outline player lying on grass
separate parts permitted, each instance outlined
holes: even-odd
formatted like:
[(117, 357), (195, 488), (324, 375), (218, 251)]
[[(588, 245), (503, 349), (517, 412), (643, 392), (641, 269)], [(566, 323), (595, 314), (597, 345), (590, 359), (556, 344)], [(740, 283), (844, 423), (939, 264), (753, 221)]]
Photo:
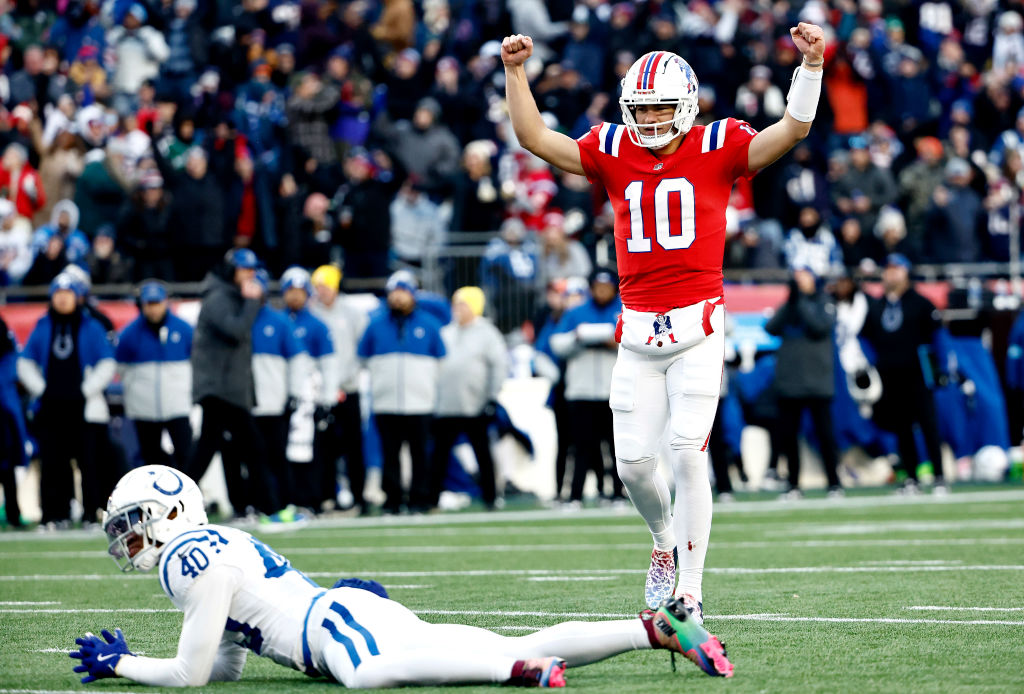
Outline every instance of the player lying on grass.
[(399, 603), (389, 599), (379, 583), (348, 579), (325, 591), (258, 539), (238, 529), (208, 524), (201, 491), (189, 477), (168, 467), (150, 465), (126, 474), (111, 493), (104, 522), (110, 553), (124, 571), (157, 569), (162, 589), (185, 616), (176, 657), (164, 659), (132, 655), (120, 630), (75, 639), (80, 648), (69, 655), (81, 661), (74, 672), (85, 673), (83, 683), (109, 677), (124, 677), (143, 684), (161, 686), (201, 686), (208, 682), (240, 679), (248, 650), (312, 676), (326, 676), (350, 688), (369, 688), (456, 683), (503, 683), (522, 686), (564, 686), (564, 668), (588, 664), (627, 651), (657, 648), (682, 653), (710, 675), (731, 677), (733, 669), (720, 642), (691, 617), (680, 602), (672, 600), (633, 619), (593, 622), (565, 622), (525, 636), (508, 637), (467, 625), (426, 623)]

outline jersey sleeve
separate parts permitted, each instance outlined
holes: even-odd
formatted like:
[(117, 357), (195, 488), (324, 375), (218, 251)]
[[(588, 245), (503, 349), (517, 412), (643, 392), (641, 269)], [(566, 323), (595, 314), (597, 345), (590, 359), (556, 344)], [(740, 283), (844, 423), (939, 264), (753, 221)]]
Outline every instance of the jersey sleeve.
[(619, 155), (622, 139), (627, 136), (625, 126), (606, 122), (594, 126), (585, 134), (577, 139), (582, 166), (589, 183), (603, 182), (603, 172), (605, 168), (612, 164)]
[(727, 118), (710, 123), (704, 127), (701, 137), (701, 154), (714, 153), (720, 164), (722, 175), (730, 183), (741, 177), (750, 177), (757, 173), (748, 169), (748, 152), (750, 144), (757, 132), (749, 123), (732, 118)]
[(165, 552), (159, 568), (161, 585), (168, 596), (179, 609), (185, 609), (185, 605), (194, 586), (203, 575), (226, 563), (221, 559), (227, 543), (216, 533), (208, 533), (204, 531), (196, 531), (176, 538)]
[(743, 177), (752, 177), (757, 171), (750, 171), (748, 167), (749, 147), (751, 142), (758, 132), (747, 122), (731, 118), (725, 120), (726, 130), (724, 147), (731, 164), (730, 174), (733, 180)]
[(175, 602), (185, 613), (176, 656), (168, 659), (133, 656), (122, 656), (115, 669), (119, 676), (147, 685), (176, 687), (205, 685), (214, 674), (220, 679), (237, 678), (244, 661), (231, 649), (222, 645), (222, 638), (230, 606), (241, 576), (240, 570), (233, 566), (218, 564), (205, 570), (189, 585), (182, 602)]

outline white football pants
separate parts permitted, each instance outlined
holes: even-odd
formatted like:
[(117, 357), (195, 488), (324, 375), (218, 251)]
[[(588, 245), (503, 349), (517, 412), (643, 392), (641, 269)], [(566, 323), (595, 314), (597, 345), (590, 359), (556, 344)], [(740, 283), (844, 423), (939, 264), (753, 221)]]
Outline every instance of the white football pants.
[[(610, 406), (613, 412), (614, 438), (618, 473), (633, 503), (648, 525), (658, 549), (667, 550), (678, 547), (679, 579), (676, 594), (688, 593), (702, 601), (701, 582), (712, 518), (712, 497), (708, 472), (707, 443), (714, 420), (721, 387), (724, 359), (724, 311), (714, 311), (711, 320), (713, 331), (704, 341), (689, 349), (667, 356), (642, 355), (620, 347), (611, 382)], [(662, 437), (667, 440), (676, 493), (674, 511), (671, 506), (668, 486), (656, 469)]]
[(307, 643), (315, 668), (350, 688), (376, 688), (457, 683), (501, 683), (508, 679), (516, 660), (556, 656), (565, 659), (569, 667), (585, 665), (620, 653), (652, 647), (640, 618), (592, 622), (565, 622), (524, 636), (510, 637), (472, 626), (428, 623), (399, 603), (360, 589), (341, 588), (328, 591), (314, 606), (306, 622)]

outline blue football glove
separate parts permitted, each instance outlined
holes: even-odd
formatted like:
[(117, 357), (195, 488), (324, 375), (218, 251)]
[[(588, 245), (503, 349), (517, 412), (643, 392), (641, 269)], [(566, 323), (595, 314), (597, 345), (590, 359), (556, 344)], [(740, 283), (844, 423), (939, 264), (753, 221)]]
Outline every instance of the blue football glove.
[(89, 683), (98, 679), (116, 677), (115, 668), (123, 655), (134, 655), (129, 651), (121, 629), (115, 629), (115, 635), (106, 630), (101, 631), (102, 639), (91, 633), (86, 633), (84, 637), (77, 638), (75, 643), (79, 645), (79, 650), (70, 652), (69, 657), (83, 661), (72, 669), (77, 673), (89, 673), (80, 680), (84, 683)]

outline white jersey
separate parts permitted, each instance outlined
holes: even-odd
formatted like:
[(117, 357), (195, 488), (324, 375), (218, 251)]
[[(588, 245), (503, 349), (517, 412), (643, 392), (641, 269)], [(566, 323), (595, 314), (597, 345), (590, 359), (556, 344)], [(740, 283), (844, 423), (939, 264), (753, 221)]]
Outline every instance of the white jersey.
[(230, 566), (240, 570), (244, 579), (236, 588), (224, 627), (224, 638), (283, 665), (302, 670), (301, 634), (304, 619), (313, 598), (324, 589), (290, 566), (289, 561), (248, 533), (236, 529), (219, 526), (209, 526), (183, 534), (172, 541), (162, 555), (159, 567), (162, 588), (176, 606), (185, 612), (189, 591), (202, 588), (197, 579), (215, 566)]
[(177, 656), (174, 660), (137, 657), (123, 657), (117, 668), (118, 674), (146, 684), (173, 686), (204, 684), (208, 681), (237, 679), (244, 664), (244, 648), (286, 666), (305, 672), (309, 671), (303, 651), (303, 630), (313, 600), (325, 591), (261, 541), (244, 531), (217, 525), (209, 525), (182, 533), (169, 543), (162, 554), (158, 569), (161, 586), (171, 601), (186, 614)]

